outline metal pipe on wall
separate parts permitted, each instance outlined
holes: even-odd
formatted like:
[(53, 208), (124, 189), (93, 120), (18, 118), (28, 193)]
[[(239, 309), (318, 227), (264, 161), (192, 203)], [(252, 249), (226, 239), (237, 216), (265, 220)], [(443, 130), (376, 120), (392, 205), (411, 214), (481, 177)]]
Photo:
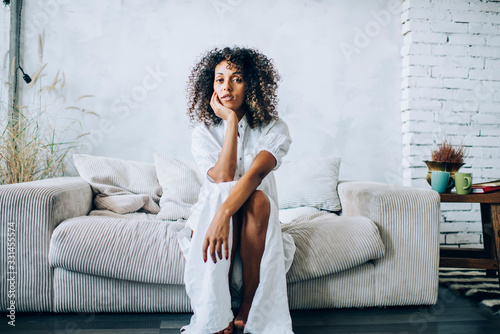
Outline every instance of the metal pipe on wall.
[(16, 124), (19, 118), (19, 111), (17, 107), (19, 98), (18, 85), (18, 68), (20, 64), (20, 36), (21, 20), (22, 0), (10, 0), (10, 26), (9, 57), (9, 62), (10, 66), (9, 75), (9, 89), (8, 96), (9, 102), (8, 106), (9, 110), (8, 115), (10, 121), (12, 121), (12, 125)]

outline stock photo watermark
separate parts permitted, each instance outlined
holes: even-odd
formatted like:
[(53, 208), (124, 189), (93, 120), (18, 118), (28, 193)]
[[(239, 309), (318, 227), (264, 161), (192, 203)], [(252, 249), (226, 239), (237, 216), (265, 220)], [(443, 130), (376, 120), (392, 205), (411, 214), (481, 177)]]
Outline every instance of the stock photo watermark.
[(226, 14), (227, 13), (232, 13), (236, 8), (238, 6), (244, 1), (242, 0), (214, 0), (212, 3), (219, 18), (220, 19), (222, 20)]
[(39, 10), (36, 10), (32, 16), (25, 22), (25, 28), (23, 29), (24, 37), (31, 38), (36, 37), (46, 24), (47, 25), (50, 21), (50, 20), (57, 16), (59, 12), (61, 6), (68, 4), (71, 0), (39, 0), (38, 3)]
[(426, 333), (429, 328), (429, 324), (436, 322), (438, 316), (444, 313), (446, 306), (455, 302), (457, 297), (451, 290), (445, 289), (442, 293), (440, 292), (439, 298), (436, 304), (430, 307), (420, 307), (419, 310), (411, 314), (408, 318), (408, 322), (413, 331), (411, 332), (406, 331), (402, 331), (398, 334), (422, 333)]
[[(479, 107), (482, 102), (486, 101), (494, 95), (498, 91), (493, 87), (488, 84), (494, 81), (492, 76), (490, 73), (487, 78), (482, 76), (479, 79), (479, 84), (465, 97), (464, 101), (456, 101), (454, 109), (460, 111), (474, 112), (478, 111)], [(458, 98), (460, 94), (459, 92), (454, 95)]]
[(386, 8), (375, 11), (371, 11), (369, 15), (373, 18), (362, 27), (355, 27), (354, 30), (355, 33), (351, 43), (341, 42), (339, 46), (345, 59), (346, 59), (349, 64), (352, 60), (352, 57), (361, 53), (364, 49), (370, 45), (373, 40), (380, 35), (384, 28), (386, 28), (392, 21), (394, 17), (399, 17), (401, 4), (401, 0), (392, 0), (387, 3)]
[[(138, 107), (148, 97), (149, 93), (160, 87), (169, 74), (161, 69), (162, 64), (160, 63), (155, 66), (154, 70), (151, 66), (146, 67), (146, 72), (140, 84), (133, 86), (128, 93), (122, 95), (111, 103), (111, 114), (115, 120), (124, 120), (130, 117), (132, 110)], [(105, 136), (115, 132), (117, 128), (110, 119), (101, 118), (98, 128), (91, 131), (89, 135), (85, 137), (87, 140), (82, 142), (80, 149), (82, 153), (92, 153), (95, 146), (100, 145), (103, 141)]]
[(15, 326), (16, 318), (16, 283), (17, 279), (16, 262), (16, 227), (14, 222), (8, 222), (7, 241), (7, 273), (6, 277), (7, 281), (7, 296), (9, 301), (7, 309), (8, 313), (7, 315), (8, 321), (8, 325)]

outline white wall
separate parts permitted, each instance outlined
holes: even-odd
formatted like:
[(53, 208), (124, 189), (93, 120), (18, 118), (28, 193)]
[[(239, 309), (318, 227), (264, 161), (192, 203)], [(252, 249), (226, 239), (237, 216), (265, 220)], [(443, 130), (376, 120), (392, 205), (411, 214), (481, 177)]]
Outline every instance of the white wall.
[[(454, 144), (465, 143), (469, 155), (461, 172), (473, 172), (474, 183), (500, 178), (500, 2), (473, 0), (411, 0), (404, 0), (402, 17), (404, 40), (402, 51), (403, 59), (402, 100), (404, 185), (429, 188), (425, 178), (427, 170), (422, 160), (430, 160), (431, 151), (446, 135)], [(482, 243), (479, 204), (456, 204), (442, 204), (441, 244), (477, 247)]]
[(8, 97), (8, 86), (4, 83), (8, 83), (9, 67), (8, 63), (9, 41), (10, 17), (9, 8), (0, 3), (0, 71), (0, 124), (3, 124), (2, 121), (5, 120), (5, 116), (7, 111)]
[(426, 186), (425, 177), (427, 170), (422, 160), (429, 160), (431, 150), (446, 136), (456, 144), (463, 142), (468, 148), (469, 155), (463, 170), (473, 173), (477, 181), (485, 181), (500, 177), (500, 115), (498, 111), (500, 107), (500, 3), (475, 0), (470, 1), (466, 0), (453, 1), (445, 0), (415, 0), (403, 2), (403, 22), (404, 44), (402, 51), (404, 58), (402, 90), (403, 88), (403, 135), (405, 167), (404, 176), (405, 184), (415, 186)]
[[(303, 156), (335, 155), (342, 157), (341, 178), (401, 183), (402, 174), (400, 102), (400, 1), (346, 1), (266, 0), (168, 1), (161, 0), (141, 1), (55, 0), (44, 6), (45, 1), (25, 1), (23, 39), (24, 68), (33, 74), (44, 62), (48, 64), (44, 71), (47, 75), (33, 88), (23, 87), (24, 104), (48, 105), (50, 110), (80, 119), (84, 132), (90, 132), (82, 151), (93, 154), (135, 160), (152, 161), (152, 153), (156, 151), (191, 160), (189, 123), (186, 114), (185, 86), (190, 67), (198, 55), (213, 46), (244, 45), (255, 47), (274, 59), (283, 79), (279, 93), (281, 114), (288, 121), (294, 142), (288, 159), (297, 159)], [(46, 95), (41, 102), (35, 90), (51, 83), (58, 69), (65, 72), (66, 86), (59, 93), (65, 97), (54, 102)], [(43, 61), (38, 56), (38, 34), (45, 31)], [(101, 118), (64, 108), (74, 105), (98, 113)], [(76, 98), (86, 93), (96, 96), (75, 102)], [(153, 80), (150, 72), (168, 73)]]

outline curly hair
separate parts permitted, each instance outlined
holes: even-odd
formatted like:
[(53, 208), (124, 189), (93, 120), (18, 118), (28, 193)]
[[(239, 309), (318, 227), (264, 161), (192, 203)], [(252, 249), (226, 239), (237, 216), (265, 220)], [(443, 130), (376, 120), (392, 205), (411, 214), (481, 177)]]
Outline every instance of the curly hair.
[(223, 121), (215, 114), (210, 105), (215, 75), (215, 68), (220, 62), (225, 61), (242, 73), (245, 84), (245, 99), (243, 105), (249, 126), (254, 128), (258, 125), (265, 124), (278, 118), (277, 106), (278, 100), (276, 92), (280, 76), (274, 66), (273, 61), (255, 49), (236, 47), (231, 48), (227, 47), (222, 49), (215, 48), (205, 53), (191, 70), (187, 87), (188, 109), (187, 113), (193, 123), (204, 123), (208, 125), (218, 125)]

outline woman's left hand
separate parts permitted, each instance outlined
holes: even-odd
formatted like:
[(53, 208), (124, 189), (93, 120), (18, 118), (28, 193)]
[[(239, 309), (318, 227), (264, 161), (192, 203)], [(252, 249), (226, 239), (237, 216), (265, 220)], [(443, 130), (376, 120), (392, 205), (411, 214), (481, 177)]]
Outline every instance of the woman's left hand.
[(208, 229), (204, 240), (202, 249), (204, 262), (208, 261), (207, 260), (207, 250), (209, 249), (211, 258), (215, 264), (217, 262), (217, 258), (215, 254), (217, 252), (218, 257), (222, 260), (222, 247), (224, 247), (224, 252), (226, 260), (229, 258), (229, 244), (230, 222), (231, 217), (227, 217), (219, 210), (218, 210)]

